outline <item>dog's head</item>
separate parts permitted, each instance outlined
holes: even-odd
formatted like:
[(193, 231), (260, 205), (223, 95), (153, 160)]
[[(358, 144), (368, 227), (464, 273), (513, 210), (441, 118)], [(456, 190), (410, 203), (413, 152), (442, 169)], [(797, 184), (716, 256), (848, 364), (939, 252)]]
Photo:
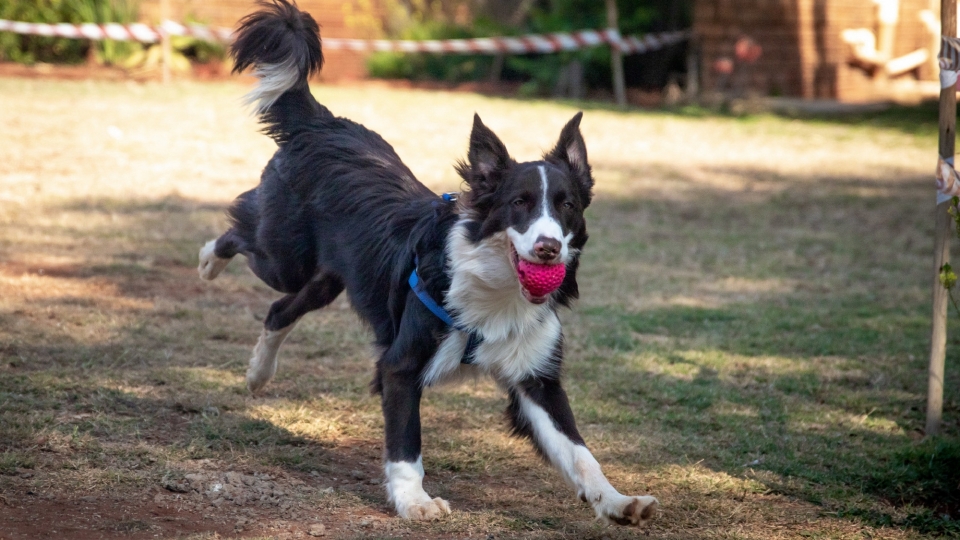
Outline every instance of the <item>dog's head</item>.
[[(520, 276), (524, 267), (532, 268), (562, 264), (575, 271), (578, 255), (587, 240), (584, 210), (591, 203), (593, 182), (585, 145), (579, 127), (582, 113), (577, 113), (562, 130), (557, 145), (544, 155), (541, 161), (518, 163), (512, 159), (500, 139), (475, 114), (467, 161), (458, 163), (457, 169), (470, 188), (463, 198), (463, 207), (475, 225), (470, 233), (475, 243), (497, 235), (505, 235), (508, 240), (509, 257)], [(534, 303), (544, 303), (550, 294), (538, 295), (525, 287), (521, 278), (521, 289), (528, 300)], [(577, 296), (572, 272), (569, 276), (573, 288), (571, 296)]]

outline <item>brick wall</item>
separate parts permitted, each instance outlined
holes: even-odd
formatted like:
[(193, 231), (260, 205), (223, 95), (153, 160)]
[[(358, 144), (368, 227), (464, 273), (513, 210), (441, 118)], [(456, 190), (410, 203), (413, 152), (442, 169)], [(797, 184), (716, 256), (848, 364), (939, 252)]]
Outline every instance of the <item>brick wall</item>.
[(801, 70), (802, 61), (798, 44), (799, 23), (795, 0), (696, 0), (694, 7), (694, 32), (698, 36), (703, 54), (704, 89), (717, 89), (721, 79), (712, 69), (713, 63), (721, 57), (734, 58), (734, 42), (742, 35), (748, 35), (763, 47), (763, 54), (749, 71), (738, 71), (728, 83), (768, 94), (798, 95), (802, 92), (803, 84)]
[[(849, 63), (851, 48), (841, 38), (841, 31), (850, 28), (867, 28), (877, 33), (878, 17), (876, 5), (870, 0), (695, 0), (694, 31), (700, 37), (704, 63), (704, 89), (715, 89), (719, 79), (710, 66), (719, 57), (733, 57), (733, 44), (739, 35), (749, 35), (764, 48), (763, 56), (751, 70), (735, 75), (734, 82), (759, 93), (814, 98), (827, 98), (848, 101), (863, 101), (880, 97), (880, 90), (871, 75)], [(894, 49), (895, 57), (924, 47), (934, 56), (933, 37), (919, 18), (920, 10), (930, 8), (930, 0), (901, 0)], [(919, 69), (919, 78), (933, 81), (937, 75), (932, 60)]]
[[(245, 15), (255, 10), (254, 0), (168, 0), (171, 12), (168, 18), (180, 22), (188, 19), (216, 26), (232, 28), (236, 26), (237, 21)], [(298, 0), (298, 8), (311, 14), (321, 25), (321, 37), (380, 37), (362, 34), (365, 30), (350, 28), (346, 16), (349, 2), (338, 0)], [(325, 62), (320, 78), (324, 80), (343, 80), (366, 78), (366, 55), (358, 52), (324, 50)], [(161, 19), (161, 0), (140, 0), (140, 17), (143, 22), (155, 23)], [(375, 2), (372, 6), (377, 9)]]

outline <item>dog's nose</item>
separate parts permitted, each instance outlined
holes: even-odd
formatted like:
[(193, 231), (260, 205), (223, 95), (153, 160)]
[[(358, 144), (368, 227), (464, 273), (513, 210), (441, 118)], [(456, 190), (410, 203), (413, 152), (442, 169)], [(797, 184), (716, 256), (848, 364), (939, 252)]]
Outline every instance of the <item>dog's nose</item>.
[(561, 245), (559, 241), (552, 238), (542, 236), (537, 239), (534, 245), (534, 253), (539, 259), (546, 262), (554, 260), (560, 253), (561, 249)]

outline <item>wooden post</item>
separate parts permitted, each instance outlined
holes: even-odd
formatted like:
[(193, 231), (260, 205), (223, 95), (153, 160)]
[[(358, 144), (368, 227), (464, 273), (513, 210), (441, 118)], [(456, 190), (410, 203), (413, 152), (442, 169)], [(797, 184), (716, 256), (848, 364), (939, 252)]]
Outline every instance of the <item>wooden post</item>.
[[(616, 104), (622, 107), (626, 106), (625, 84), (624, 80), (623, 61), (622, 54), (618, 47), (611, 45), (611, 65), (613, 77), (613, 87)], [(610, 29), (618, 29), (618, 16), (616, 0), (606, 0), (607, 20), (607, 27)]]
[[(522, 0), (506, 23), (513, 28), (519, 27), (527, 17), (534, 4), (534, 0)], [(498, 52), (494, 57), (488, 79), (490, 83), (499, 83), (505, 63), (506, 54), (502, 52)]]
[(878, 7), (878, 14), (879, 24), (877, 40), (877, 49), (885, 63), (894, 57), (894, 48), (897, 24), (899, 19), (899, 8), (900, 0), (880, 0)]
[(160, 32), (161, 46), (161, 59), (162, 81), (165, 84), (169, 83), (171, 78), (171, 56), (172, 52), (170, 38), (169, 34), (163, 29), (163, 23), (170, 19), (170, 0), (161, 0), (160, 5), (160, 10), (161, 28)]
[(935, 18), (938, 11), (938, 5), (941, 0), (928, 0), (930, 19), (928, 20), (921, 16), (930, 32), (930, 57), (929, 62), (931, 73), (935, 78), (939, 71), (939, 63), (937, 53), (940, 46), (940, 39), (941, 31), (939, 23)]
[(686, 98), (689, 103), (695, 103), (700, 93), (700, 43), (696, 36), (691, 35), (687, 44), (688, 48), (687, 52), (686, 67), (687, 72), (686, 77)]
[[(947, 201), (936, 206), (935, 211), (936, 216), (933, 297), (933, 304), (930, 358), (928, 380), (928, 397), (925, 435), (929, 437), (939, 433), (942, 416), (945, 354), (946, 350), (946, 329), (948, 292), (939, 281), (940, 267), (949, 261), (949, 243), (953, 234), (952, 217), (946, 212), (951, 202)], [(946, 159), (953, 158), (955, 151), (956, 110), (956, 86), (941, 89), (939, 111), (939, 155)], [(957, 0), (941, 0), (941, 35), (952, 37), (957, 36)]]

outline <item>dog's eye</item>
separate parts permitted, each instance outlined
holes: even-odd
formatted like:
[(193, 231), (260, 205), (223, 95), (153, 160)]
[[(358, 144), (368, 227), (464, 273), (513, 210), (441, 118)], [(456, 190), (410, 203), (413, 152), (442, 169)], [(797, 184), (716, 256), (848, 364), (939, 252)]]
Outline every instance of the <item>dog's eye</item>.
[(562, 203), (562, 207), (565, 209), (573, 209), (574, 207), (573, 203), (569, 201), (566, 201)]
[(523, 198), (519, 198), (513, 201), (513, 205), (518, 207), (527, 205), (526, 204), (526, 202)]

